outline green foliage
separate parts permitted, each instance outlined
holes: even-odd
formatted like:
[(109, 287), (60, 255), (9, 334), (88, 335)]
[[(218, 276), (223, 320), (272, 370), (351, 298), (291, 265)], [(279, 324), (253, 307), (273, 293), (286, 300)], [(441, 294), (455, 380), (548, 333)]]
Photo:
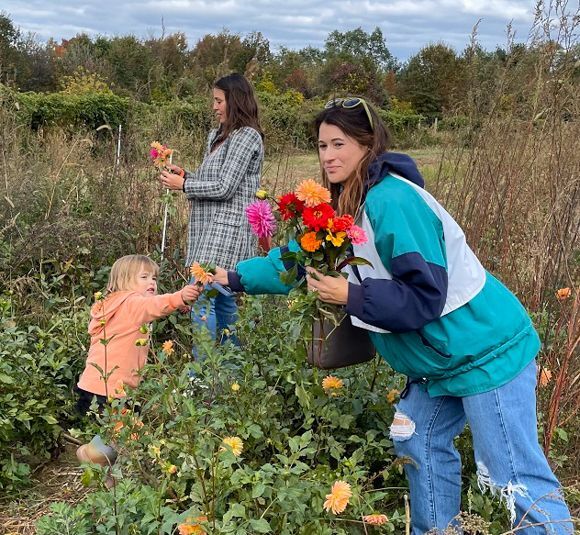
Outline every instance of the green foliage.
[(313, 143), (312, 121), (315, 113), (321, 108), (319, 102), (305, 101), (297, 91), (288, 90), (280, 94), (272, 94), (268, 92), (258, 92), (258, 97), (260, 104), (260, 114), (261, 122), (266, 134), (266, 148), (272, 152), (280, 152), (290, 144), (299, 148), (310, 148)]
[(82, 67), (78, 67), (76, 71), (71, 76), (63, 76), (61, 81), (62, 89), (62, 93), (73, 95), (77, 95), (89, 93), (103, 93), (111, 96), (112, 92), (106, 83), (98, 73), (91, 73)]
[(36, 93), (22, 93), (17, 95), (18, 108), (17, 115), (20, 121), (31, 128), (35, 129), (45, 126), (53, 126), (57, 125), (76, 128), (80, 126), (90, 129), (95, 129), (104, 124), (116, 125), (125, 123), (127, 113), (129, 106), (129, 100), (125, 98), (99, 91), (100, 92), (87, 92), (79, 94), (51, 93), (46, 94)]
[(374, 66), (375, 70), (380, 69), (385, 71), (397, 69), (397, 62), (388, 49), (385, 39), (380, 28), (376, 27), (370, 35), (360, 27), (344, 32), (336, 30), (332, 31), (328, 36), (325, 42), (325, 49), (328, 59), (337, 57), (348, 60), (354, 59), (356, 61), (367, 63)]
[(440, 43), (429, 45), (421, 49), (417, 54), (410, 58), (401, 73), (399, 88), (402, 98), (411, 102), (417, 112), (430, 117), (440, 116), (444, 110), (449, 110), (454, 103), (454, 99), (460, 96), (454, 94), (462, 75), (461, 68), (462, 64), (455, 51), (445, 44)]
[[(120, 455), (114, 471), (121, 480), (113, 492), (100, 491), (90, 494), (76, 510), (60, 506), (53, 516), (39, 521), (39, 533), (50, 534), (66, 523), (84, 526), (83, 521), (92, 518), (95, 526), (88, 533), (172, 533), (176, 524), (204, 515), (213, 533), (297, 533), (298, 525), (301, 533), (363, 533), (360, 515), (385, 510), (391, 519), (382, 532), (400, 532), (404, 523), (400, 488), (404, 484), (400, 465), (395, 459), (388, 431), (394, 409), (384, 395), (402, 382), (380, 362), (335, 373), (346, 383), (337, 396), (329, 396), (320, 385), (325, 373), (305, 367), (305, 348), (300, 331), (282, 299), (246, 298), (238, 332), (243, 344), (241, 349), (228, 345), (217, 349), (204, 331), (191, 332), (190, 321), (173, 316), (155, 323), (156, 340), (172, 337), (178, 349), (171, 355), (155, 348), (150, 365), (144, 370), (145, 380), (132, 392), (126, 405), (116, 401), (99, 422), (100, 431), (113, 440)], [(323, 511), (322, 503), (336, 479), (348, 481), (354, 489), (350, 505), (340, 519)], [(244, 444), (240, 457), (223, 443), (225, 437), (239, 437)], [(101, 485), (105, 474), (95, 468), (88, 471), (85, 481)], [(190, 346), (192, 335), (197, 352), (204, 358), (203, 363), (191, 363)]]
[[(85, 350), (84, 335), (78, 336), (80, 325), (86, 324), (86, 315), (81, 305), (84, 297), (71, 306), (65, 307), (64, 300), (53, 295), (45, 305), (57, 308), (48, 326), (42, 327), (38, 325), (18, 325), (11, 311), (13, 306), (10, 296), (0, 296), (0, 402), (0, 489), (10, 492), (27, 483), (31, 467), (50, 458), (52, 451), (57, 452), (62, 423), (73, 415), (71, 390), (79, 368), (79, 357)], [(45, 291), (53, 291), (61, 286), (57, 283), (45, 281), (44, 286)]]

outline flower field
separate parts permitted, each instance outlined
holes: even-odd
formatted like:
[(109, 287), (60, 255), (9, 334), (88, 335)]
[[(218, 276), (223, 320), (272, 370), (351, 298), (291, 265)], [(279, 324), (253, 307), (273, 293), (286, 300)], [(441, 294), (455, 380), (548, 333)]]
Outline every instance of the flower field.
[[(184, 200), (160, 189), (151, 159), (168, 158), (167, 145), (185, 169), (194, 169), (200, 161), (209, 124), (204, 101), (132, 108), (122, 98), (122, 133), (117, 124), (94, 128), (104, 114), (94, 110), (110, 97), (90, 99), (90, 114), (82, 109), (86, 99), (76, 99), (66, 113), (91, 116), (90, 126), (31, 119), (58, 113), (49, 104), (70, 98), (65, 94), (51, 99), (2, 91), (0, 95), (0, 482), (0, 532), (7, 535), (180, 534), (408, 534), (411, 515), (403, 461), (396, 458), (388, 432), (405, 379), (377, 358), (367, 363), (326, 373), (307, 364), (307, 321), (313, 304), (305, 292), (300, 297), (240, 296), (239, 345), (217, 346), (183, 314), (175, 314), (152, 325), (151, 348), (141, 384), (98, 416), (83, 418), (75, 412), (75, 385), (87, 355), (89, 309), (105, 285), (112, 262), (123, 254), (145, 253), (160, 263), (159, 293), (177, 290), (190, 275), (183, 263), (188, 211)], [(481, 81), (480, 55), (475, 54), (464, 71), (470, 91), (461, 114), (448, 109), (444, 125), (414, 125), (406, 140), (427, 180), (427, 188), (463, 226), (469, 242), (486, 268), (506, 283), (526, 306), (542, 339), (537, 384), (539, 440), (562, 485), (575, 519), (580, 512), (580, 230), (580, 75), (573, 45), (548, 41), (537, 44), (521, 62), (506, 61), (492, 78)], [(285, 195), (277, 208), (291, 220), (299, 197), (310, 200), (305, 225), (300, 231), (303, 260), (323, 262), (321, 249), (339, 251), (346, 241), (363, 239), (346, 219), (344, 229), (330, 229), (315, 175), (318, 165), (305, 123), (322, 102), (314, 99), (279, 106), (281, 97), (261, 95), (267, 153), (260, 203)], [(516, 534), (500, 501), (478, 488), (468, 428), (455, 442), (464, 462), (461, 524), (466, 534), (499, 535)], [(113, 467), (79, 466), (73, 452), (98, 432), (120, 452)], [(262, 233), (270, 234), (274, 223), (263, 203), (249, 215)], [(166, 205), (168, 222), (164, 256), (160, 255)], [(152, 138), (168, 144), (151, 147)]]

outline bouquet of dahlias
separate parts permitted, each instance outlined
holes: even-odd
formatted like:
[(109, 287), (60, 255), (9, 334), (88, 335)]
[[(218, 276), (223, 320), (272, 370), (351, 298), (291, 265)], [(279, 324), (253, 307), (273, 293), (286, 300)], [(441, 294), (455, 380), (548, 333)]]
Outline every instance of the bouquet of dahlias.
[[(173, 149), (168, 148), (167, 146), (155, 141), (150, 144), (149, 155), (155, 168), (159, 171), (164, 170), (167, 164), (172, 164), (172, 159)], [(168, 217), (169, 213), (169, 207), (172, 201), (172, 196), (168, 188), (165, 193), (165, 194), (162, 198), (164, 205), (164, 211), (162, 231), (161, 248), (160, 246), (161, 257), (163, 260), (165, 247)]]
[[(349, 214), (337, 215), (331, 204), (330, 191), (309, 178), (299, 184), (296, 190), (273, 199), (263, 190), (257, 191), (258, 200), (250, 204), (246, 210), (248, 220), (255, 234), (262, 239), (268, 239), (277, 234), (281, 242), (295, 241), (299, 246), (298, 250), (285, 252), (281, 258), (293, 266), (281, 275), (281, 281), (287, 285), (294, 285), (288, 300), (290, 310), (300, 317), (305, 328), (305, 340), (307, 344), (307, 360), (319, 368), (339, 367), (365, 361), (349, 354), (353, 341), (358, 345), (355, 354), (362, 345), (371, 345), (366, 352), (374, 356), (374, 350), (366, 332), (355, 332), (342, 307), (321, 302), (315, 293), (306, 291), (306, 279), (298, 277), (300, 267), (312, 267), (325, 275), (334, 276), (347, 276), (340, 271), (347, 265), (372, 265), (365, 259), (354, 255), (352, 246), (363, 244), (368, 240), (363, 229), (355, 224), (355, 218)], [(338, 355), (342, 350), (346, 350), (347, 355)]]
[(300, 183), (295, 190), (275, 198), (270, 197), (264, 190), (257, 191), (258, 200), (253, 202), (246, 209), (247, 218), (255, 234), (262, 239), (267, 239), (277, 234), (280, 240), (286, 242), (294, 240), (301, 248), (297, 251), (287, 251), (281, 259), (294, 265), (281, 275), (281, 281), (288, 285), (294, 284), (297, 291), (292, 291), (290, 297), (290, 306), (293, 311), (313, 312), (313, 305), (322, 314), (332, 318), (335, 314), (336, 307), (318, 302), (315, 295), (310, 295), (305, 291), (306, 283), (305, 278), (298, 280), (299, 267), (313, 267), (325, 275), (336, 276), (346, 276), (340, 271), (347, 265), (371, 265), (367, 260), (353, 255), (352, 246), (367, 242), (367, 237), (363, 229), (355, 224), (354, 216), (348, 214), (337, 215), (331, 204), (330, 191), (310, 178)]
[[(283, 259), (295, 264), (293, 268), (282, 275), (282, 283), (291, 284), (297, 280), (298, 266), (311, 266), (326, 275), (338, 276), (342, 268), (349, 264), (370, 265), (368, 261), (352, 254), (352, 245), (364, 244), (368, 239), (362, 228), (356, 225), (353, 215), (337, 215), (331, 204), (330, 191), (311, 179), (301, 182), (296, 189), (277, 198), (271, 199), (265, 191), (261, 190), (257, 193), (258, 200), (250, 204), (246, 210), (248, 220), (255, 234), (260, 238), (270, 238), (278, 231), (279, 236), (286, 241), (295, 240), (300, 246), (300, 251), (284, 253)], [(273, 199), (274, 211), (269, 201)]]
[(149, 155), (152, 161), (154, 166), (160, 171), (166, 167), (167, 162), (171, 163), (171, 157), (173, 153), (173, 149), (168, 148), (167, 146), (155, 141), (150, 144), (150, 148)]

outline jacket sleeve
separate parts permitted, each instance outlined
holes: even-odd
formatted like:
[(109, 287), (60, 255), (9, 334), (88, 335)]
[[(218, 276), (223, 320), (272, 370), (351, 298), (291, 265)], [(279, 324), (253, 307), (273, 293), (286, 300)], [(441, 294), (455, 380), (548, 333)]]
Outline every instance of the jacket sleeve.
[(185, 304), (182, 299), (180, 291), (174, 293), (151, 296), (144, 296), (137, 294), (132, 294), (126, 303), (128, 314), (135, 319), (135, 322), (140, 324), (147, 323), (166, 316), (170, 314)]
[[(275, 248), (269, 251), (268, 255), (264, 257), (256, 257), (241, 262), (237, 264), (235, 272), (229, 272), (230, 285), (234, 291), (243, 291), (250, 294), (286, 294), (291, 290), (293, 286), (282, 283), (280, 279), (280, 274), (291, 269), (295, 265), (291, 261), (283, 260), (282, 257), (286, 251), (290, 251), (294, 252), (299, 250), (300, 248), (297, 242), (293, 241), (286, 246)], [(298, 266), (297, 281), (304, 277), (305, 272), (303, 267)]]
[(367, 278), (359, 285), (350, 283), (347, 307), (347, 312), (367, 323), (394, 332), (403, 332), (417, 330), (440, 316), (446, 302), (448, 281), (445, 245), (441, 222), (422, 200), (402, 203), (386, 199), (368, 214), (374, 233), (374, 244), (382, 262), (392, 275), (392, 280)]
[(204, 180), (199, 169), (193, 173), (186, 173), (185, 178), (184, 191), (188, 199), (228, 200), (233, 196), (247, 173), (248, 168), (254, 156), (262, 150), (262, 140), (260, 134), (252, 128), (246, 127), (233, 132), (230, 136), (227, 153), (219, 173), (219, 179), (213, 180)]

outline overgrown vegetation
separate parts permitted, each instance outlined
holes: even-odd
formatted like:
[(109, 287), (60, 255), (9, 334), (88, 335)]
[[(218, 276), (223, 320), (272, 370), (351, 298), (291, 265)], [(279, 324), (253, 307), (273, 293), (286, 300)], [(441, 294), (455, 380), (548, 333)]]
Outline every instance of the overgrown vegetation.
[[(25, 86), (11, 74), (22, 71), (26, 57), (20, 36), (6, 17), (0, 19), (0, 49), (19, 69), (2, 68), (0, 98), (0, 374), (0, 487), (5, 503), (26, 487), (34, 470), (59, 454), (66, 430), (81, 429), (83, 439), (96, 429), (80, 423), (73, 409), (73, 386), (86, 357), (88, 309), (93, 292), (103, 287), (111, 261), (124, 254), (140, 252), (158, 257), (163, 202), (145, 153), (154, 138), (176, 149), (175, 161), (191, 169), (200, 161), (211, 116), (204, 94), (215, 77), (233, 68), (255, 76), (268, 148), (268, 189), (280, 193), (300, 179), (294, 166), (313, 145), (308, 121), (330, 95), (351, 91), (371, 97), (395, 132), (398, 146), (437, 147), (430, 158), (436, 162), (426, 173), (429, 188), (461, 223), (484, 265), (508, 284), (530, 310), (543, 340), (538, 389), (541, 439), (577, 516), (579, 508), (580, 310), (580, 102), (577, 30), (578, 14), (567, 15), (560, 2), (538, 10), (534, 37), (528, 45), (510, 43), (505, 51), (485, 52), (474, 41), (460, 56), (440, 44), (428, 47), (402, 67), (396, 65), (379, 33), (332, 32), (324, 50), (283, 51), (274, 58), (259, 33), (245, 38), (226, 33), (202, 39), (191, 52), (180, 35), (144, 42), (131, 37), (89, 39), (84, 35), (37, 51), (31, 64), (46, 68), (42, 84)], [(157, 322), (147, 378), (131, 398), (142, 414), (110, 410), (102, 423), (121, 450), (119, 484), (113, 492), (102, 490), (103, 473), (89, 469), (82, 480), (97, 487), (78, 505), (59, 503), (38, 524), (38, 533), (175, 533), (179, 523), (202, 523), (210, 533), (403, 533), (407, 522), (405, 506), (406, 485), (387, 433), (401, 379), (379, 361), (336, 373), (346, 383), (339, 396), (330, 396), (321, 388), (322, 373), (305, 367), (299, 331), (283, 299), (245, 298), (239, 327), (244, 346), (217, 350), (182, 317)], [(509, 533), (509, 526), (498, 502), (479, 492), (474, 480), (468, 433), (457, 442), (465, 460), (465, 533)], [(168, 251), (162, 267), (162, 290), (176, 288), (182, 268), (187, 206), (178, 196), (171, 209)], [(344, 516), (335, 517), (322, 512), (322, 503), (334, 480), (343, 478), (353, 485), (354, 496)], [(348, 58), (366, 57), (364, 87), (347, 86), (361, 78), (348, 68)], [(221, 449), (224, 437), (238, 436), (245, 444), (241, 457)], [(382, 529), (363, 525), (361, 516), (376, 511), (390, 517)], [(204, 365), (192, 364), (189, 352), (193, 342), (208, 355)], [(134, 57), (143, 53), (152, 76), (145, 85)], [(161, 341), (174, 340), (175, 354), (160, 351)], [(16, 85), (35, 93), (17, 92)], [(199, 381), (189, 381), (192, 369)]]

